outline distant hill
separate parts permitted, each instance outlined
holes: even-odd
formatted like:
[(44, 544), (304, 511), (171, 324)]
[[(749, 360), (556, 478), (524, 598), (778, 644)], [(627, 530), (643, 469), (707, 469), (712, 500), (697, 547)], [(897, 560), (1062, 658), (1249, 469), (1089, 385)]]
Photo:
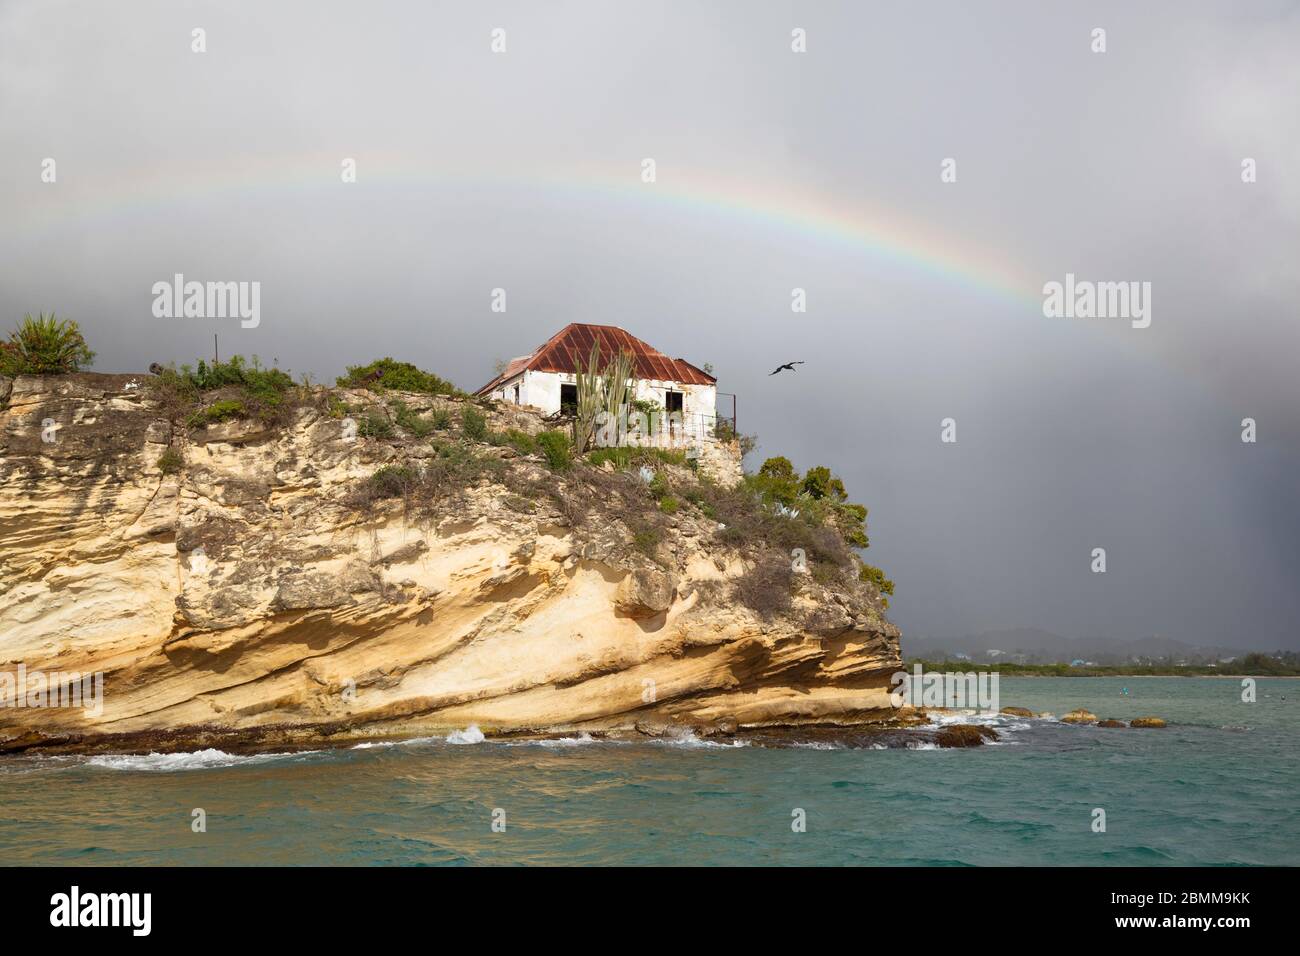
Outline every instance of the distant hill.
[(957, 637), (935, 638), (903, 636), (903, 650), (907, 657), (923, 657), (931, 660), (959, 658), (963, 655), (980, 662), (1053, 663), (1081, 660), (1098, 664), (1118, 664), (1135, 662), (1162, 662), (1173, 658), (1175, 662), (1208, 663), (1238, 657), (1248, 652), (1240, 648), (1195, 646), (1169, 637), (1153, 636), (1131, 640), (1105, 637), (1070, 638), (1038, 628), (1018, 628)]

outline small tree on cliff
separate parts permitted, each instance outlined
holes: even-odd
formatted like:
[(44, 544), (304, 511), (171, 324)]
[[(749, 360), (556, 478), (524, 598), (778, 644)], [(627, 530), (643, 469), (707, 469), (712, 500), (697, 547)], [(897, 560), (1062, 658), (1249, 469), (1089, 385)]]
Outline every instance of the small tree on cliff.
[(0, 374), (10, 375), (27, 374), (65, 374), (79, 371), (93, 362), (95, 354), (88, 346), (76, 322), (69, 320), (58, 320), (53, 313), (47, 318), (42, 312), (36, 319), (27, 314), (17, 328), (0, 347)]

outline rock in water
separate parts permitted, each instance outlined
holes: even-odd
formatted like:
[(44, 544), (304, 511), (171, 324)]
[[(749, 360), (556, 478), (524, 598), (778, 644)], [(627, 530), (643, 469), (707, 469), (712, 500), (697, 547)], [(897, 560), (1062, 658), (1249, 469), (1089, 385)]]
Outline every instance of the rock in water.
[(1134, 728), (1162, 728), (1166, 727), (1166, 723), (1162, 718), (1151, 716), (1135, 718), (1129, 725)]
[(946, 748), (982, 746), (987, 739), (997, 740), (998, 736), (995, 731), (987, 727), (965, 724), (956, 724), (943, 727), (936, 736), (935, 741), (938, 746)]
[(1122, 728), (1128, 726), (1122, 721), (1111, 719), (1098, 720), (1097, 727), (1114, 728)]
[(1015, 706), (1009, 706), (1001, 708), (1000, 713), (1012, 716), (1031, 718), (1035, 716), (1034, 712), (1026, 708)]
[(1083, 708), (1079, 708), (1068, 713), (1061, 718), (1062, 722), (1074, 724), (1089, 724), (1096, 723), (1098, 718), (1091, 712)]

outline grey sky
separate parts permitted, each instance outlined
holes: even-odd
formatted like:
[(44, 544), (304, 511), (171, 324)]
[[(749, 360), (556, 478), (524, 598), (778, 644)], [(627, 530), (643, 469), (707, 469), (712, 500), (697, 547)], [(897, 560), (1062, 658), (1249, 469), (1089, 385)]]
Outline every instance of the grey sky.
[[(410, 359), (472, 389), (490, 377), (494, 359), (525, 353), (570, 320), (619, 324), (673, 355), (712, 364), (765, 454), (830, 465), (870, 509), (871, 557), (898, 582), (893, 615), (907, 634), (946, 635), (1013, 627), (1271, 648), (1300, 646), (1300, 415), (1297, 411), (1300, 280), (1300, 6), (1294, 3), (593, 3), (0, 3), (0, 321), (50, 308), (81, 321), (108, 372), (209, 354), (211, 342), (324, 379), (381, 354)], [(179, 271), (189, 279), (261, 281), (262, 325), (241, 331), (236, 320), (155, 319), (149, 287)], [(1120, 319), (1045, 319), (1040, 287), (1069, 271), (1084, 279), (1152, 282), (1152, 327), (1139, 331)], [(1241, 418), (1258, 419), (1258, 444), (1240, 442)], [(1107, 574), (1089, 572), (1091, 548), (1107, 548)], [(808, 313), (790, 313), (791, 288), (807, 289)], [(942, 418), (957, 419), (957, 444), (939, 443)], [(358, 160), (358, 183), (340, 183), (342, 158)], [(507, 289), (508, 313), (488, 311), (494, 287)], [(1241, 158), (1257, 160), (1259, 182), (1241, 183)], [(808, 53), (790, 52), (792, 28), (807, 29)], [(207, 53), (190, 52), (192, 28), (207, 29)], [(1107, 29), (1107, 53), (1090, 52), (1092, 28)], [(658, 182), (640, 183), (642, 158), (656, 159)], [(957, 183), (939, 182), (944, 157), (957, 159)], [(794, 375), (766, 375), (787, 359), (807, 360)], [(492, 28), (506, 29), (507, 53), (489, 51)], [(57, 160), (57, 183), (40, 182), (43, 158)]]

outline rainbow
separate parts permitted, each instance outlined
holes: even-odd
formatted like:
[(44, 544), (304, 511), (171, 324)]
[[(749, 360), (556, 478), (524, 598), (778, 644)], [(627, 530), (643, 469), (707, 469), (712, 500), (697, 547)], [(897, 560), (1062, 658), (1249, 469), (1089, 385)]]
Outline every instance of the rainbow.
[[(840, 245), (911, 270), (1041, 309), (1041, 276), (1031, 277), (1015, 264), (997, 260), (987, 250), (961, 244), (936, 229), (917, 224), (892, 211), (844, 205), (798, 193), (789, 187), (693, 174), (684, 179), (665, 173), (656, 184), (641, 183), (637, 161), (613, 171), (607, 167), (521, 177), (508, 173), (438, 170), (435, 164), (402, 153), (358, 156), (358, 184), (345, 188), (371, 190), (506, 188), (571, 196), (586, 203), (595, 198), (627, 204), (670, 206), (689, 214), (719, 217), (764, 230), (808, 235), (815, 240)], [(46, 229), (101, 220), (143, 219), (155, 214), (174, 214), (177, 205), (208, 200), (248, 198), (267, 199), (341, 188), (339, 154), (245, 157), (227, 163), (141, 171), (122, 180), (111, 191), (78, 201), (78, 191), (65, 181), (53, 206), (42, 210), (37, 228)]]

